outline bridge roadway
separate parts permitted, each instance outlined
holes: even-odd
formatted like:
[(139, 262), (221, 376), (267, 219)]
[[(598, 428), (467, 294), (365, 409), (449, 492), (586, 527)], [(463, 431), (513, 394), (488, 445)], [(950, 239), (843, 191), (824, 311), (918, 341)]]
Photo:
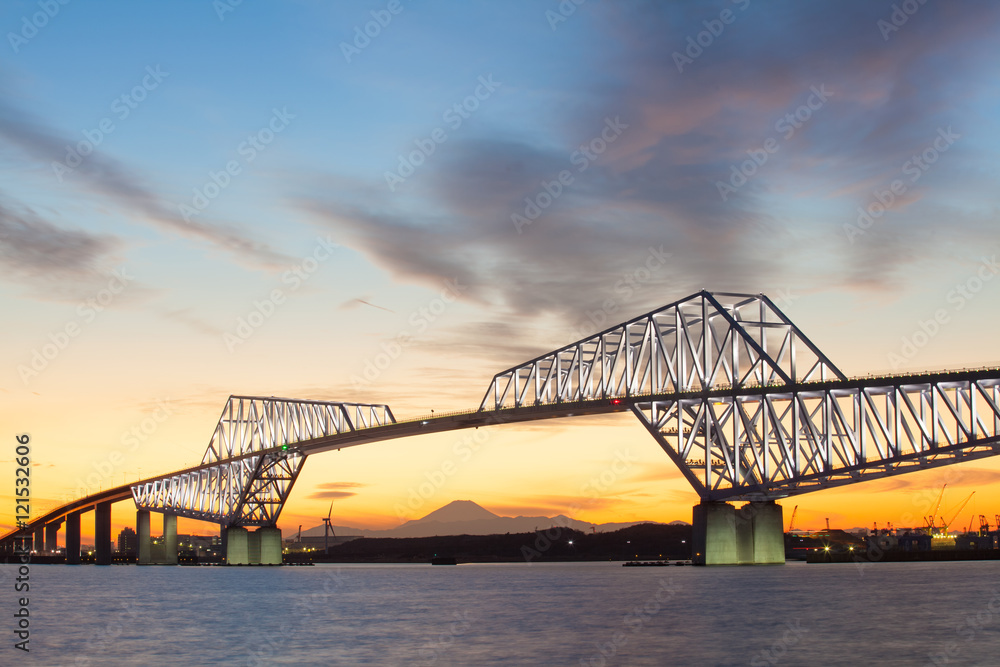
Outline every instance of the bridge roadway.
[[(506, 423), (513, 423), (553, 418), (603, 414), (630, 411), (631, 401), (623, 399), (604, 399), (494, 411), (470, 411), (429, 416), (297, 442), (289, 449), (308, 455), (386, 440)], [(74, 522), (67, 525), (76, 527), (78, 545), (79, 515), (118, 502), (133, 499), (132, 487), (218, 466), (218, 461), (177, 470), (101, 491), (59, 506), (26, 522), (23, 527), (9, 531), (0, 538), (0, 548), (6, 549), (11, 546), (15, 537), (35, 534), (33, 544), (44, 544), (46, 552), (56, 549), (54, 530), (50, 539), (40, 538), (42, 528), (57, 528), (64, 522)], [(281, 455), (285, 450), (280, 446), (270, 448), (227, 458), (227, 462), (269, 455)], [(103, 556), (102, 549), (97, 550)]]
[[(661, 401), (731, 399), (743, 396), (769, 396), (777, 400), (790, 398), (794, 395), (879, 388), (934, 385), (951, 381), (973, 381), (998, 377), (997, 369), (946, 371), (880, 377), (864, 376), (854, 378), (759, 386), (715, 387), (711, 389), (653, 394), (627, 395), (590, 400), (557, 402), (495, 410), (476, 410), (423, 417), (300, 441), (285, 447), (277, 446), (226, 458), (224, 463), (269, 455), (280, 456), (288, 450), (308, 455), (381, 441), (457, 430), (548, 419), (638, 411), (638, 405)], [(110, 531), (110, 504), (133, 498), (132, 487), (218, 466), (220, 462), (214, 461), (150, 477), (133, 483), (115, 487), (66, 503), (30, 520), (23, 527), (12, 530), (0, 537), (0, 550), (9, 550), (16, 537), (34, 536), (33, 544), (44, 544), (46, 551), (54, 551), (56, 529), (67, 521), (67, 544), (74, 543), (79, 549), (79, 518), (82, 513), (95, 510), (98, 525), (104, 522)], [(871, 461), (838, 470), (838, 474), (848, 473), (848, 479), (838, 482), (824, 475), (801, 490), (785, 489), (784, 496), (857, 481), (856, 471), (926, 458), (927, 452)], [(966, 460), (1000, 453), (999, 437), (980, 440), (978, 444), (990, 448), (966, 456)], [(98, 544), (98, 561), (110, 562), (110, 554)], [(934, 454), (963, 449), (964, 445), (935, 448)], [(754, 514), (768, 512), (757, 507), (768, 503), (752, 502)], [(681, 471), (690, 478), (690, 470), (682, 464)], [(703, 500), (725, 499), (717, 494), (717, 499), (706, 496)]]

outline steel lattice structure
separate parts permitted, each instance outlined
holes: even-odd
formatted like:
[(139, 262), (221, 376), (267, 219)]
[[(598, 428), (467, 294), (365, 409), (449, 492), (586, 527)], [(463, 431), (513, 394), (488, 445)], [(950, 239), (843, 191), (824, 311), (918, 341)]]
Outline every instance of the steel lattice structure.
[(683, 396), (634, 401), (631, 409), (684, 474), (703, 500), (745, 499), (750, 500), (774, 499), (844, 484), (1000, 454), (1000, 371), (984, 371), (981, 378), (969, 373), (940, 374), (808, 384), (712, 393), (707, 396)]
[(846, 378), (766, 296), (701, 292), (497, 374), (481, 405), (481, 409), (494, 410), (562, 402), (683, 392), (720, 386), (738, 387), (803, 382), (815, 379)]
[(765, 295), (701, 292), (497, 374), (483, 400), (480, 411), (513, 411), (605, 401), (630, 407), (704, 500), (758, 500), (779, 498), (842, 484), (993, 455), (1000, 453), (1000, 370), (849, 380)]
[(132, 493), (137, 508), (216, 522), (228, 526), (253, 526), (274, 525), (306, 458), (305, 454), (296, 446), (318, 438), (396, 423), (389, 406), (258, 397), (230, 396), (200, 465), (197, 469), (133, 486)]

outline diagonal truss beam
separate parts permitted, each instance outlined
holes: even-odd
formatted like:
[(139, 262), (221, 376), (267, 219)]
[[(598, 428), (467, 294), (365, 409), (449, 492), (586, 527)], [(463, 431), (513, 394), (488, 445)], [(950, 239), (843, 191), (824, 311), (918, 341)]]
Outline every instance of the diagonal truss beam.
[(131, 486), (136, 507), (229, 525), (248, 526), (274, 525), (305, 461), (307, 455), (293, 445), (318, 438), (396, 423), (387, 405), (377, 405), (240, 396), (231, 396), (227, 402), (199, 468), (192, 471)]
[(689, 391), (724, 386), (737, 388), (846, 378), (766, 296), (703, 291), (496, 374), (481, 403), (480, 410), (496, 410), (565, 402)]
[(753, 500), (774, 499), (915, 470), (932, 468), (1000, 454), (1000, 371), (977, 371), (900, 377), (797, 384), (793, 386), (694, 393), (632, 399), (632, 411), (679, 468), (703, 500)]

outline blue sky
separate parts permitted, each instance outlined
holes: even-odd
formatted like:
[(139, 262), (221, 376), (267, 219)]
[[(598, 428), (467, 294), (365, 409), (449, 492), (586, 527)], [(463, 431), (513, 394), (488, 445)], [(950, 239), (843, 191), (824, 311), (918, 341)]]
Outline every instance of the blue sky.
[[(998, 217), (1000, 8), (989, 2), (591, 2), (473, 2), (241, 3), (224, 12), (214, 2), (6, 2), (0, 12), (5, 39), (0, 64), (0, 304), (7, 315), (0, 390), (13, 409), (61, 437), (51, 456), (69, 456), (85, 468), (166, 395), (178, 405), (176, 415), (123, 474), (180, 467), (199, 457), (218, 412), (229, 393), (390, 402), (399, 413), (475, 407), (494, 372), (702, 288), (769, 294), (847, 373), (996, 363)], [(354, 473), (377, 497), (357, 513), (372, 517), (409, 483), (402, 471), (376, 489), (378, 456), (360, 453)], [(553, 502), (493, 485), (492, 506), (555, 512)], [(403, 332), (414, 340), (374, 381), (358, 383), (367, 365)], [(82, 321), (81, 305), (103, 293), (117, 268), (132, 277), (93, 321)], [(83, 329), (56, 357), (25, 373), (37, 351), (77, 320)], [(625, 489), (606, 519), (649, 511)], [(92, 139), (97, 145), (70, 173), (52, 165)], [(270, 309), (262, 324), (233, 346), (240, 320)], [(420, 315), (455, 283), (462, 288), (432, 320)], [(668, 469), (649, 446), (650, 458), (635, 475)], [(942, 324), (925, 342), (918, 333), (943, 310)], [(490, 485), (472, 473), (453, 493)], [(71, 482), (57, 476), (45, 488), (55, 497)], [(54, 426), (66, 409), (77, 417), (74, 428)], [(657, 253), (670, 255), (652, 271), (640, 270)], [(573, 455), (552, 443), (552, 462)], [(273, 308), (264, 303), (275, 289), (285, 298)], [(7, 431), (29, 428), (4, 414)], [(205, 210), (184, 212), (207, 194)]]

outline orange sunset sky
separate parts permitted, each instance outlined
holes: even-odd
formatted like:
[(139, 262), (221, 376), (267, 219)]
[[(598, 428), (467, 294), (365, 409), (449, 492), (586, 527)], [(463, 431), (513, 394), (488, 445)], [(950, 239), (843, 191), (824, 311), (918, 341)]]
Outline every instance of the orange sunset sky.
[[(246, 2), (221, 17), (205, 2), (109, 8), (75, 3), (0, 60), (0, 308), (4, 314), (0, 378), (0, 529), (13, 526), (15, 435), (30, 434), (33, 516), (80, 493), (198, 464), (229, 394), (388, 403), (399, 419), (478, 407), (494, 373), (701, 289), (767, 294), (847, 374), (1000, 365), (997, 155), (1000, 151), (997, 30), (1000, 8), (927, 3), (899, 30), (884, 29), (892, 2), (770, 6), (740, 1), (712, 3), (586, 3), (561, 21), (533, 2), (407, 5), (360, 48), (355, 31), (384, 6), (296, 3), (261, 8)], [(460, 498), (503, 515), (572, 515), (589, 522), (690, 520), (696, 494), (632, 415), (621, 414), (492, 427), (371, 444), (309, 457), (279, 523), (285, 534), (319, 525), (332, 499), (335, 524), (388, 529)], [(796, 504), (800, 528), (920, 524), (945, 481), (944, 516), (976, 490), (956, 524), (1000, 513), (1000, 459), (986, 460), (785, 499), (785, 526)], [(135, 522), (134, 508), (122, 502), (113, 507), (114, 532)], [(628, 464), (592, 498), (592, 483), (621, 459)], [(219, 527), (181, 519), (178, 531), (208, 534)], [(698, 36), (718, 19), (722, 34)]]

